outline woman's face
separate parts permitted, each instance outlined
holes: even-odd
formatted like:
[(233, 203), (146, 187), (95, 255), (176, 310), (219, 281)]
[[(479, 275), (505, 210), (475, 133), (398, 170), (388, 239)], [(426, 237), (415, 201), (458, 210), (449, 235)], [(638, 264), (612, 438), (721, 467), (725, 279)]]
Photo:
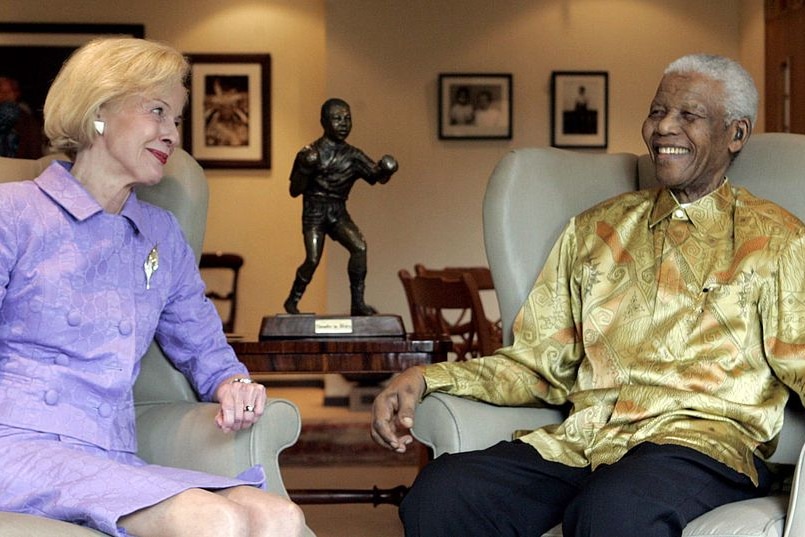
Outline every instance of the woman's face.
[(178, 83), (153, 94), (130, 96), (103, 106), (99, 117), (106, 123), (103, 135), (98, 137), (95, 143), (101, 143), (105, 149), (105, 172), (122, 180), (127, 184), (157, 184), (163, 175), (163, 168), (179, 141), (178, 127), (185, 102), (186, 94), (184, 87)]

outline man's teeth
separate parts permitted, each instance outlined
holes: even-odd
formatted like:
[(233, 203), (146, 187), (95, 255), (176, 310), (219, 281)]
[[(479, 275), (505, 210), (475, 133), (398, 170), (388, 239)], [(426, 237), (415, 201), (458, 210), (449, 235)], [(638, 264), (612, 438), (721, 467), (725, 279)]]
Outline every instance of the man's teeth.
[(686, 148), (676, 147), (661, 147), (656, 151), (660, 154), (677, 155), (683, 154), (687, 154), (691, 151)]

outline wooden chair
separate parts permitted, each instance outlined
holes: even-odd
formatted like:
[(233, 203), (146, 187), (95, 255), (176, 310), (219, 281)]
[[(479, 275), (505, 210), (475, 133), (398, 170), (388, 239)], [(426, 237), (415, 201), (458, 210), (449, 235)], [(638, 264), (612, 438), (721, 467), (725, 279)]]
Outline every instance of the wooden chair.
[[(214, 253), (206, 252), (201, 255), (199, 267), (203, 274), (208, 273), (206, 278), (207, 288), (206, 296), (215, 303), (221, 313), (222, 309), (227, 314), (222, 316), (222, 323), (225, 332), (229, 334), (234, 332), (237, 308), (237, 297), (239, 273), (244, 261), (241, 255), (230, 253)], [(214, 279), (210, 271), (231, 271), (228, 290), (223, 292), (216, 291), (211, 283), (219, 281)], [(223, 304), (223, 308), (217, 306)]]
[(422, 275), (431, 274), (441, 274), (460, 273), (467, 272), (474, 278), (479, 291), (495, 290), (490, 268), (485, 266), (447, 266), (441, 269), (428, 268), (420, 263), (414, 265), (416, 274)]
[[(495, 294), (495, 301), (497, 301), (494, 284), (490, 268), (485, 266), (447, 266), (440, 269), (428, 268), (418, 262), (414, 266), (416, 275), (433, 275), (450, 277), (463, 273), (469, 273), (474, 279), (483, 304), (484, 291)], [(500, 316), (495, 319), (487, 318), (492, 332), (493, 346), (495, 348), (502, 346), (502, 326)], [(458, 319), (463, 319), (469, 316), (469, 309)]]
[[(485, 314), (476, 282), (469, 273), (463, 272), (444, 275), (418, 275), (412, 276), (408, 270), (402, 269), (397, 273), (405, 290), (415, 334), (448, 335), (455, 341), (453, 350), (458, 360), (491, 354), (500, 345), (492, 338), (493, 331)], [(462, 314), (469, 311), (469, 318)]]

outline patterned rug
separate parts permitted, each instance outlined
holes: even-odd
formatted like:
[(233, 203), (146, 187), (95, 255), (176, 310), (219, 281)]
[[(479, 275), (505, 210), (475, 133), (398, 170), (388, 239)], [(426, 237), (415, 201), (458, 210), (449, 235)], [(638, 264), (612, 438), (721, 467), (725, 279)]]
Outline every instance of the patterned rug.
[(295, 445), (282, 452), (279, 459), (281, 465), (294, 466), (352, 465), (367, 466), (418, 466), (423, 447), (417, 443), (410, 447), (405, 454), (399, 454), (386, 450), (375, 443), (370, 435), (368, 422), (317, 422), (307, 423), (303, 422), (302, 429), (299, 439)]

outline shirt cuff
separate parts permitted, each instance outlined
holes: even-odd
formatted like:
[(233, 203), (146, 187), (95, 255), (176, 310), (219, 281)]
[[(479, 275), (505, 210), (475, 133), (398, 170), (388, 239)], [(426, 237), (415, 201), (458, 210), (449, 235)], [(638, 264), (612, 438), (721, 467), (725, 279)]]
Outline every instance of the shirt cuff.
[(437, 391), (449, 392), (451, 388), (455, 386), (455, 380), (452, 374), (448, 373), (447, 363), (441, 363), (428, 366), (423, 369), (423, 374), (425, 382), (425, 390), (423, 397)]

